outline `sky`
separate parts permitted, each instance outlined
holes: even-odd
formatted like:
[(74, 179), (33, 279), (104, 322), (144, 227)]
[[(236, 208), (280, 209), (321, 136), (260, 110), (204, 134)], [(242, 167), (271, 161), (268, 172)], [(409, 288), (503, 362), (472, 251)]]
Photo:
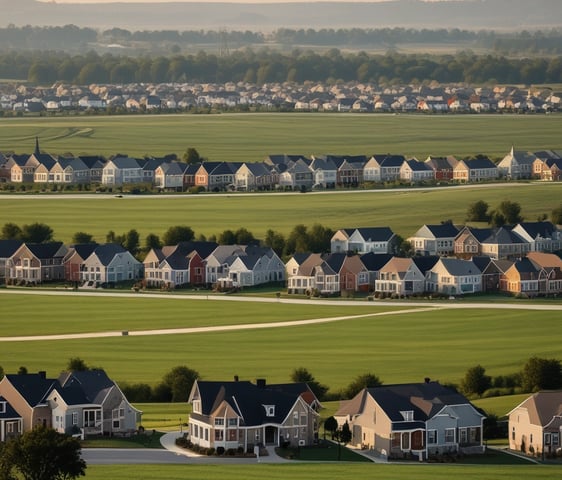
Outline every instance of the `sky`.
[[(55, 0), (57, 1), (49, 0), (38, 0), (50, 3), (60, 3), (58, 4), (71, 3), (77, 4), (84, 3), (154, 3), (152, 4), (161, 3), (168, 3), (172, 2), (189, 3), (197, 2), (204, 3), (215, 3), (219, 2), (238, 3), (287, 3), (289, 2), (294, 3), (298, 2), (302, 3), (316, 1), (353, 2), (351, 3), (364, 2), (368, 2), (372, 3), (384, 1), (390, 1), (388, 0)], [(432, 2), (437, 0), (428, 0)]]

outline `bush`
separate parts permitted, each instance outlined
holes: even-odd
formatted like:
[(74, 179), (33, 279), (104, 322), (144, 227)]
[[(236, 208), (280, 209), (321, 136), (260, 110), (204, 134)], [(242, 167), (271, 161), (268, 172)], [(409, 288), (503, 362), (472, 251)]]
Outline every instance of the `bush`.
[(237, 452), (238, 451), (232, 448), (229, 448), (226, 452), (227, 455), (230, 456), (235, 456)]
[(224, 455), (225, 451), (225, 448), (221, 446), (220, 446), (216, 448), (216, 451), (217, 455), (221, 456)]

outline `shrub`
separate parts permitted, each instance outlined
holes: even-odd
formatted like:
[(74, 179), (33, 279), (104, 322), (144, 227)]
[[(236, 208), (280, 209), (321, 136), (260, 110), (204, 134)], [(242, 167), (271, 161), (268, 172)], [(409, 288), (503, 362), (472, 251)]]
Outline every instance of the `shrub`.
[(215, 448), (211, 447), (212, 448), (207, 448), (205, 453), (206, 453), (207, 456), (211, 456), (215, 454)]
[(216, 451), (217, 455), (221, 456), (224, 455), (225, 452), (225, 448), (222, 446), (220, 446), (216, 448)]

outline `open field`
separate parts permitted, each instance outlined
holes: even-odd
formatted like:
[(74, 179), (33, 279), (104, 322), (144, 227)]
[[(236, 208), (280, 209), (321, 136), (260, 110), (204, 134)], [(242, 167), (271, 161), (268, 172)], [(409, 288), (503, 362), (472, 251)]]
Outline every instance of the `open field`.
[[(150, 336), (120, 336), (104, 338), (35, 341), (2, 343), (0, 362), (6, 372), (15, 371), (23, 364), (31, 371), (46, 370), (49, 375), (55, 375), (64, 368), (69, 358), (79, 356), (88, 364), (105, 368), (110, 376), (119, 382), (156, 384), (173, 366), (185, 364), (196, 370), (206, 379), (231, 379), (235, 374), (244, 379), (266, 378), (269, 382), (286, 382), (294, 368), (305, 366), (320, 382), (329, 386), (334, 393), (348, 384), (353, 377), (366, 372), (376, 373), (385, 383), (415, 382), (427, 377), (457, 384), (468, 367), (481, 363), (492, 376), (517, 372), (531, 355), (562, 358), (562, 335), (558, 312), (544, 311), (469, 309), (419, 312), (351, 319), (317, 325)], [(212, 324), (212, 317), (223, 318), (239, 307), (238, 303), (209, 302), (208, 323)], [(28, 331), (35, 325), (51, 321), (55, 313), (44, 318), (37, 314), (30, 319), (30, 325), (22, 328)], [(66, 297), (48, 305), (51, 312), (64, 311), (66, 304)], [(163, 320), (153, 327), (162, 328), (177, 322), (163, 314)], [(140, 309), (145, 300), (131, 298), (130, 309)], [(184, 302), (186, 311), (199, 308), (199, 301)], [(109, 311), (104, 297), (98, 299), (100, 312)], [(287, 321), (301, 317), (297, 309), (288, 314)], [(169, 300), (170, 307), (162, 305), (161, 312), (174, 307), (175, 301)], [(263, 311), (264, 321), (271, 315)], [(68, 326), (69, 334), (75, 328)], [(302, 316), (310, 314), (306, 309)]]
[(535, 221), (539, 215), (551, 213), (560, 203), (562, 196), (562, 183), (522, 183), (430, 189), (416, 189), (307, 194), (294, 193), (283, 195), (267, 194), (257, 197), (248, 194), (220, 195), (139, 196), (133, 195), (116, 198), (111, 195), (71, 196), (0, 196), (0, 226), (10, 221), (20, 225), (41, 221), (53, 228), (56, 239), (69, 243), (74, 233), (84, 231), (93, 235), (96, 241), (104, 243), (107, 232), (113, 229), (118, 235), (134, 228), (139, 232), (142, 242), (149, 232), (162, 236), (169, 227), (176, 225), (189, 225), (197, 235), (218, 235), (226, 229), (246, 228), (258, 238), (264, 238), (266, 230), (273, 229), (287, 235), (298, 223), (311, 224), (316, 222), (333, 229), (374, 226), (388, 226), (404, 237), (410, 236), (425, 223), (430, 224), (450, 219), (457, 223), (464, 223), (468, 204), (481, 199), (487, 201), (492, 209), (505, 199), (519, 201), (525, 220)]
[(520, 150), (562, 149), (562, 115), (435, 115), (413, 114), (408, 115), (372, 114), (245, 114), (116, 116), (47, 118), (0, 119), (0, 151), (32, 152), (38, 135), (43, 151), (54, 154), (100, 154), (108, 156), (119, 152), (138, 157), (146, 154), (156, 156), (172, 153), (181, 155), (189, 147), (195, 147), (201, 155), (212, 161), (261, 161), (266, 155), (278, 153), (303, 154), (351, 154), (398, 153), (423, 159), (430, 155), (454, 155), (462, 157), (483, 153), (494, 158), (503, 158), (513, 145)]
[[(469, 480), (510, 480), (524, 478), (530, 480), (550, 480), (559, 476), (562, 468), (555, 466), (523, 465), (415, 465), (382, 465), (351, 463), (332, 463), (328, 464), (300, 463), (301, 464), (277, 465), (258, 464), (249, 466), (235, 465), (186, 465), (180, 466), (164, 465), (143, 465), (134, 469), (134, 479), (139, 480), (176, 480), (180, 478), (196, 478), (200, 480), (214, 480), (222, 478), (233, 480), (285, 480), (289, 478), (296, 480), (339, 480), (343, 478), (352, 478), (356, 480), (402, 480), (414, 477), (418, 480), (449, 480), (454, 477)], [(131, 466), (89, 466), (85, 477), (89, 480), (100, 480), (124, 478), (131, 478)]]
[(521, 403), (530, 395), (528, 394), (519, 394), (517, 395), (512, 395), (478, 399), (473, 401), (474, 404), (483, 409), (490, 414), (494, 414), (501, 418), (504, 416)]

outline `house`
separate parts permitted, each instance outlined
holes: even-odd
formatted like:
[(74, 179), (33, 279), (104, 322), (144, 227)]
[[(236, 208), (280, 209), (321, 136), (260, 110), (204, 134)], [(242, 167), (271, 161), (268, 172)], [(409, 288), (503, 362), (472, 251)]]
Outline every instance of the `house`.
[(310, 190), (314, 183), (314, 176), (312, 171), (310, 170), (309, 165), (305, 160), (299, 159), (292, 164), (287, 166), (284, 171), (281, 167), (279, 170), (278, 182), (280, 187), (287, 188), (295, 190), (304, 188)]
[(453, 173), (454, 167), (458, 164), (458, 160), (454, 156), (440, 157), (429, 156), (425, 161), (428, 166), (433, 169), (434, 173), (435, 180), (440, 181), (449, 181), (453, 179)]
[(369, 277), (369, 291), (374, 291), (375, 289), (376, 282), (379, 278), (380, 269), (392, 258), (392, 254), (376, 254), (371, 252), (364, 254), (360, 255), (361, 262), (365, 267), (368, 273)]
[(533, 394), (508, 413), (509, 448), (515, 451), (538, 455), (549, 455), (559, 453), (561, 447), (562, 427), (562, 391), (541, 391)]
[(69, 246), (68, 251), (63, 259), (64, 271), (64, 277), (66, 281), (75, 282), (79, 282), (81, 279), (80, 275), (82, 266), (85, 261), (94, 251), (98, 247), (98, 243), (89, 243), (87, 244), (77, 244)]
[(285, 278), (285, 266), (281, 260), (271, 248), (263, 247), (246, 246), (243, 251), (237, 251), (230, 257), (224, 260), (227, 267), (223, 269), (223, 275), (217, 278), (217, 283), (226, 288), (235, 287), (240, 288), (253, 286), (273, 282), (284, 282)]
[(193, 406), (188, 425), (190, 439), (194, 444), (208, 448), (241, 449), (246, 452), (252, 452), (256, 445), (289, 445), (294, 447), (312, 445), (318, 440), (319, 415), (314, 407), (319, 403), (306, 383), (292, 385), (267, 385), (265, 380), (259, 378), (255, 384), (248, 381), (240, 381), (235, 377), (235, 381), (195, 381), (187, 401)]
[(90, 183), (101, 183), (103, 175), (103, 166), (107, 163), (106, 159), (100, 156), (79, 156), (78, 158), (89, 168), (90, 172), (89, 171)]
[(141, 421), (142, 412), (131, 405), (116, 383), (109, 378), (104, 370), (96, 369), (82, 371), (62, 372), (55, 385), (45, 398), (52, 412), (52, 427), (60, 433), (72, 434), (80, 432), (83, 438), (90, 435), (131, 435), (137, 430), (137, 426)]
[(333, 161), (327, 158), (317, 157), (313, 157), (309, 166), (310, 170), (313, 172), (313, 187), (330, 189), (335, 188), (337, 181), (337, 176), (338, 170)]
[(489, 237), (481, 241), (481, 254), (496, 259), (511, 259), (524, 257), (531, 248), (531, 244), (511, 230), (510, 226), (504, 226), (497, 229), (493, 229)]
[(204, 188), (208, 191), (221, 191), (235, 185), (235, 172), (242, 165), (238, 163), (226, 162), (203, 162), (200, 165), (195, 174), (195, 186), (199, 186)]
[(533, 177), (545, 181), (560, 181), (562, 178), (562, 159), (558, 158), (537, 158), (533, 164)]
[(460, 160), (457, 165), (453, 169), (453, 180), (464, 183), (469, 182), (476, 182), (493, 180), (498, 178), (498, 170), (495, 164), (489, 158), (477, 158), (471, 159)]
[[(288, 273), (287, 289), (289, 294), (301, 294), (312, 295), (316, 293), (320, 295), (334, 295), (340, 293), (340, 280), (339, 273), (332, 268), (319, 254), (311, 254), (296, 267), (296, 273), (294, 273), (295, 267), (293, 266), (289, 274), (290, 267), (285, 266)], [(297, 264), (294, 256), (288, 263)]]
[(352, 435), (351, 444), (359, 448), (369, 449), (386, 458), (408, 458), (425, 460), (435, 455), (451, 452), (474, 453), (484, 453), (483, 436), (483, 422), (485, 418), (465, 397), (455, 391), (427, 378), (424, 383), (390, 385), (373, 388), (365, 388), (352, 399), (343, 402), (334, 416), (340, 426), (348, 422)]
[(23, 419), (15, 410), (12, 406), (4, 397), (0, 395), (0, 443), (5, 442), (22, 434), (23, 432)]
[(160, 190), (169, 191), (176, 191), (180, 192), (183, 191), (184, 183), (184, 175), (187, 165), (179, 162), (165, 162), (156, 167), (154, 174), (154, 186)]
[(379, 161), (380, 167), (380, 174), (382, 182), (396, 181), (400, 178), (400, 170), (405, 160), (405, 157), (401, 155), (387, 155)]
[(370, 276), (369, 272), (361, 260), (359, 255), (344, 253), (331, 253), (324, 257), (324, 261), (331, 267), (333, 271), (339, 274), (341, 292), (368, 292), (370, 289)]
[[(116, 434), (130, 434), (135, 431), (140, 420), (141, 413), (129, 403), (117, 385), (110, 380), (104, 370), (94, 369), (80, 372), (62, 372), (58, 379), (47, 378), (45, 371), (34, 374), (7, 374), (0, 382), (0, 398), (4, 399), (4, 408), (11, 407), (10, 416), (18, 415), (15, 419), (9, 420), (11, 430), (4, 429), (4, 437), (22, 433), (30, 430), (39, 425), (55, 429), (61, 433), (72, 434), (81, 433), (83, 438), (87, 435)], [(1, 410), (3, 403), (0, 399), (0, 426), (3, 422)]]
[(4, 240), (0, 239), (0, 285), (6, 281), (7, 275), (7, 263), (9, 258), (13, 256), (16, 251), (21, 247), (23, 242), (20, 240), (8, 239), (10, 240)]
[(68, 250), (60, 241), (40, 244), (23, 243), (6, 262), (6, 279), (15, 282), (21, 282), (27, 284), (34, 284), (52, 281), (64, 280), (64, 269), (63, 260)]
[(405, 160), (402, 164), (399, 171), (399, 179), (411, 183), (416, 183), (429, 181), (433, 181), (435, 178), (435, 172), (428, 164), (412, 159), (410, 160)]
[(217, 283), (218, 279), (227, 275), (228, 267), (228, 259), (238, 252), (243, 252), (244, 246), (238, 245), (219, 245), (209, 254), (205, 260), (206, 274), (206, 282), (210, 285)]
[(406, 238), (411, 245), (416, 255), (435, 255), (446, 256), (454, 253), (454, 243), (455, 239), (459, 233), (459, 229), (451, 223), (447, 222), (446, 223), (430, 225), (423, 225), (412, 237)]
[(38, 164), (34, 171), (33, 180), (34, 183), (49, 183), (49, 180), (53, 177), (50, 177), (50, 172), (52, 168), (56, 165), (57, 161), (55, 158), (47, 154), (35, 153), (30, 156), (29, 162), (36, 158)]
[(539, 221), (537, 222), (522, 222), (513, 227), (512, 232), (516, 234), (530, 244), (530, 251), (547, 252), (553, 252), (562, 249), (562, 232), (552, 223), (548, 221)]
[(48, 182), (51, 183), (74, 184), (87, 184), (91, 182), (91, 169), (79, 158), (67, 158), (59, 157), (55, 164), (51, 168), (48, 173)]
[(556, 255), (551, 253), (535, 252), (529, 252), (526, 257), (541, 269), (539, 275), (539, 295), (557, 295), (562, 293), (562, 259)]
[(377, 280), (375, 291), (401, 296), (408, 296), (424, 292), (425, 288), (425, 279), (424, 274), (418, 267), (412, 258), (405, 258), (393, 257), (387, 264), (380, 269), (378, 282)]
[(538, 296), (540, 268), (533, 262), (527, 258), (523, 258), (514, 262), (512, 266), (506, 270), (504, 274), (500, 276), (500, 291), (515, 294), (530, 296)]
[(513, 147), (512, 147), (510, 152), (498, 163), (497, 167), (499, 176), (502, 177), (515, 180), (520, 179), (528, 179), (532, 177), (533, 173), (533, 164), (537, 158), (533, 153), (522, 151), (515, 151)]
[(363, 168), (363, 178), (365, 182), (381, 182), (381, 169), (380, 165), (379, 160), (376, 155), (368, 159)]
[(500, 291), (500, 280), (507, 270), (513, 266), (514, 262), (510, 260), (495, 260), (486, 256), (472, 256), (472, 260), (482, 273), (482, 292), (496, 292)]
[(250, 163), (248, 162), (241, 165), (235, 173), (234, 182), (237, 191), (244, 191), (269, 190), (273, 188), (278, 181), (278, 174), (276, 173), (274, 168), (263, 163)]
[(4, 167), (10, 171), (10, 181), (14, 183), (34, 183), (34, 175), (36, 168), (39, 166), (40, 162), (30, 155), (24, 155), (14, 155), (10, 156)]
[(340, 229), (331, 237), (331, 252), (336, 253), (349, 252), (366, 253), (370, 252), (377, 253), (393, 253), (396, 236), (389, 227), (368, 227), (364, 228)]
[(439, 259), (431, 269), (426, 272), (426, 290), (429, 292), (435, 292), (450, 295), (458, 295), (474, 293), (482, 291), (482, 273), (472, 260), (465, 260), (444, 257)]
[(138, 280), (142, 275), (142, 263), (135, 259), (132, 254), (119, 244), (107, 243), (109, 244), (98, 245), (82, 264), (80, 272), (80, 280), (90, 286), (98, 286), (105, 283), (113, 283), (131, 280)]
[(321, 255), (317, 253), (295, 253), (287, 262), (285, 265), (287, 280), (288, 294), (301, 294), (310, 293), (315, 286), (314, 279), (312, 273), (314, 268), (323, 262)]
[(136, 158), (122, 157), (115, 157), (107, 162), (103, 167), (101, 183), (110, 186), (121, 186), (125, 184), (143, 183), (143, 166)]
[(483, 242), (492, 235), (493, 231), (491, 228), (475, 228), (466, 226), (460, 230), (460, 231), (454, 240), (454, 253), (458, 258), (469, 259), (476, 255), (482, 255), (482, 242)]

